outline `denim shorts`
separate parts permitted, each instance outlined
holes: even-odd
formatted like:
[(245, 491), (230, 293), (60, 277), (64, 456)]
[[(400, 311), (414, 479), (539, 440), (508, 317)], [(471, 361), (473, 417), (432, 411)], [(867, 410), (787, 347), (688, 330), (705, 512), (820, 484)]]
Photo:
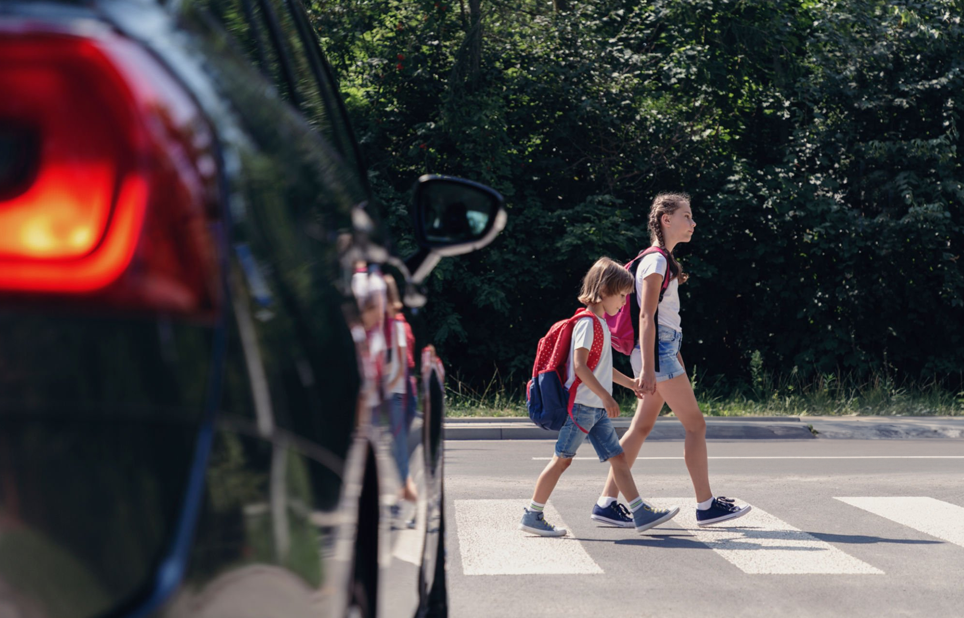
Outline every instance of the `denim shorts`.
[[(587, 435), (602, 463), (623, 452), (613, 425), (604, 409), (591, 407), (576, 403), (573, 408), (572, 414), (559, 432), (554, 454), (561, 458), (572, 458)], [(585, 433), (573, 423), (573, 416), (581, 427), (590, 433)]]
[[(656, 381), (661, 382), (670, 380), (681, 375), (685, 375), (685, 371), (677, 356), (681, 347), (682, 333), (664, 325), (658, 325), (657, 334), (659, 349), (659, 369), (656, 373)], [(640, 375), (642, 367), (640, 349), (638, 343), (632, 352), (630, 359), (635, 378)]]

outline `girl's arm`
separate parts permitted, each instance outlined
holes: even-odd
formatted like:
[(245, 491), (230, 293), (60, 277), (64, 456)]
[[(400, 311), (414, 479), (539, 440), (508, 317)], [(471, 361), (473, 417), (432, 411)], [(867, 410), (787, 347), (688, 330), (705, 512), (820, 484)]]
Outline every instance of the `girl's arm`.
[(638, 382), (615, 369), (613, 371), (613, 382), (627, 388), (633, 390), (637, 398), (642, 398), (643, 394), (639, 388)]
[(663, 279), (663, 275), (657, 272), (649, 275), (643, 280), (642, 291), (642, 302), (640, 308), (639, 329), (642, 369), (638, 382), (641, 389), (645, 394), (655, 393), (656, 386), (654, 350), (657, 326), (654, 319), (659, 300), (660, 289)]
[(587, 387), (602, 400), (605, 409), (609, 418), (615, 418), (619, 416), (619, 406), (611, 395), (600, 383), (588, 366), (589, 349), (583, 348), (578, 348), (574, 351), (573, 360), (574, 372), (581, 381), (583, 385)]

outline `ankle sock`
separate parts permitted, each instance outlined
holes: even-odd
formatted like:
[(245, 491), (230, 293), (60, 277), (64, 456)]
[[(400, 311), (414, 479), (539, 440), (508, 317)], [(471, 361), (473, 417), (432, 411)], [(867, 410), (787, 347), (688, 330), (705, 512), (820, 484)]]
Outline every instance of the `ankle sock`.
[(601, 496), (597, 501), (597, 505), (601, 508), (607, 508), (617, 501), (616, 498), (605, 496)]
[(698, 510), (708, 510), (712, 505), (714, 497), (712, 497), (704, 502), (700, 502), (696, 505)]
[(545, 504), (541, 504), (534, 501), (530, 501), (530, 504), (528, 508), (530, 511), (539, 512), (544, 512)]
[(643, 507), (644, 503), (641, 497), (637, 497), (636, 499), (629, 503), (629, 507), (631, 511), (635, 513), (638, 510)]

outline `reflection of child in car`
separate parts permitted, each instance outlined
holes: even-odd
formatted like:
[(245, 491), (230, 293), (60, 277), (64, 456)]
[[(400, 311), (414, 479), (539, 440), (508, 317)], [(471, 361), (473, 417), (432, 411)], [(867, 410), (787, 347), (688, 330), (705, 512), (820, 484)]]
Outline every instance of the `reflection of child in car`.
[(352, 292), (357, 301), (365, 336), (370, 362), (371, 379), (365, 382), (366, 403), (376, 418), (382, 398), (382, 377), (384, 373), (385, 355), (387, 347), (384, 335), (385, 285), (380, 274), (370, 274), (364, 260), (355, 264), (355, 270), (351, 282)]
[[(414, 415), (414, 411), (409, 403), (411, 386), (410, 373), (414, 365), (414, 354), (412, 350), (414, 338), (402, 311), (404, 307), (394, 278), (386, 274), (383, 279), (386, 285), (387, 297), (386, 330), (385, 335), (389, 348), (389, 363), (387, 367), (386, 388), (388, 399), (389, 421), (393, 441), (392, 449), (401, 481), (400, 499), (412, 502), (417, 501), (417, 490), (409, 470), (409, 456), (408, 441), (409, 431)], [(410, 527), (415, 523), (411, 518), (408, 523)]]

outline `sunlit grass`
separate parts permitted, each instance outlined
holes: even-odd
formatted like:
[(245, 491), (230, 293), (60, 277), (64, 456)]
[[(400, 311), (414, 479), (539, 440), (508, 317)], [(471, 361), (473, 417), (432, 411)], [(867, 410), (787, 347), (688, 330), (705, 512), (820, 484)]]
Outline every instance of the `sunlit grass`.
[[(805, 379), (795, 372), (784, 376), (776, 376), (753, 370), (752, 385), (728, 388), (722, 380), (704, 380), (697, 370), (691, 379), (701, 410), (709, 416), (964, 416), (964, 393), (949, 389), (937, 382), (923, 383), (898, 382), (892, 376), (876, 375), (863, 379), (845, 375), (826, 374)], [(482, 390), (475, 390), (452, 376), (447, 382), (448, 417), (527, 417), (524, 389), (510, 390), (497, 374)], [(621, 388), (616, 395), (621, 407), (621, 416), (631, 417), (635, 411), (636, 399)], [(665, 405), (661, 414), (670, 413)]]

